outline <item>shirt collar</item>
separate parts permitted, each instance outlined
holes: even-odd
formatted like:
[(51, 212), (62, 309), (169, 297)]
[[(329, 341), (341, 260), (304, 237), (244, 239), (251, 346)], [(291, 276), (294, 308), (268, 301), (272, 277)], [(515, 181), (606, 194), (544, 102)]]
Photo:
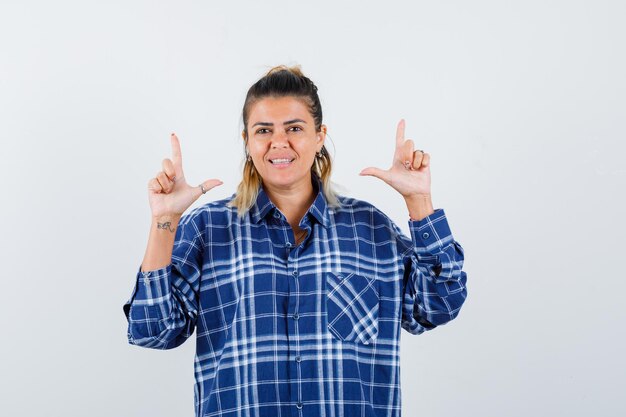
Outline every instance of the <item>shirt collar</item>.
[[(317, 195), (311, 206), (305, 215), (309, 215), (309, 214), (325, 227), (329, 227), (330, 223), (327, 202), (323, 192), (323, 186), (321, 180), (315, 175), (313, 175), (314, 187), (318, 188)], [(268, 215), (273, 213), (277, 208), (270, 200), (262, 185), (261, 184), (257, 198), (250, 210), (250, 214), (253, 222), (257, 224)]]

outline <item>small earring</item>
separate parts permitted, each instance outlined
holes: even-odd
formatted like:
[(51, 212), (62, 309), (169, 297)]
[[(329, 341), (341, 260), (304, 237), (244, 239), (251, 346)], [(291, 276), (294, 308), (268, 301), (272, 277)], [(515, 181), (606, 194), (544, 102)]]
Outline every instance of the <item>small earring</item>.
[(322, 155), (321, 150), (320, 152), (316, 152), (316, 158), (318, 158), (318, 159), (322, 157)]
[(249, 163), (252, 159), (249, 153), (246, 152), (246, 159)]

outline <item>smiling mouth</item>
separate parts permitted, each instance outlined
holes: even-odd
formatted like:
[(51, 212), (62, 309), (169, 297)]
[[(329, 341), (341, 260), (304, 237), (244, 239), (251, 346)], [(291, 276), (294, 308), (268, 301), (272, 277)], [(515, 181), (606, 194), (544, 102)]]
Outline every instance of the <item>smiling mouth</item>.
[(271, 159), (269, 160), (272, 164), (277, 165), (286, 164), (290, 163), (294, 161), (294, 159), (278, 158), (276, 159)]

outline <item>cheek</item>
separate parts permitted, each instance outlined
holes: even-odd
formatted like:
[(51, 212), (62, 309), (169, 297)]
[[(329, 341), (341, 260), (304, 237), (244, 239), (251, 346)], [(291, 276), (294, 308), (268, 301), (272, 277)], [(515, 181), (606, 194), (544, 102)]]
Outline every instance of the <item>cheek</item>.
[(260, 143), (255, 143), (257, 144), (249, 144), (248, 147), (250, 154), (257, 157), (262, 157), (267, 151), (268, 147), (264, 144)]

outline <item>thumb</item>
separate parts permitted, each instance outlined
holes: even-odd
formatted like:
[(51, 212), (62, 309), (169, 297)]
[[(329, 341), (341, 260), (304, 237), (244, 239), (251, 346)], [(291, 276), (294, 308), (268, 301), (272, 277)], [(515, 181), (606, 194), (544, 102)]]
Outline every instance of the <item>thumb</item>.
[(390, 175), (388, 171), (373, 167), (369, 167), (362, 170), (359, 175), (364, 176), (373, 176), (382, 180), (388, 183), (390, 179)]
[(203, 194), (207, 192), (215, 187), (223, 184), (222, 180), (216, 179), (209, 179), (198, 185), (198, 186), (194, 187), (194, 192), (196, 200), (198, 198)]

